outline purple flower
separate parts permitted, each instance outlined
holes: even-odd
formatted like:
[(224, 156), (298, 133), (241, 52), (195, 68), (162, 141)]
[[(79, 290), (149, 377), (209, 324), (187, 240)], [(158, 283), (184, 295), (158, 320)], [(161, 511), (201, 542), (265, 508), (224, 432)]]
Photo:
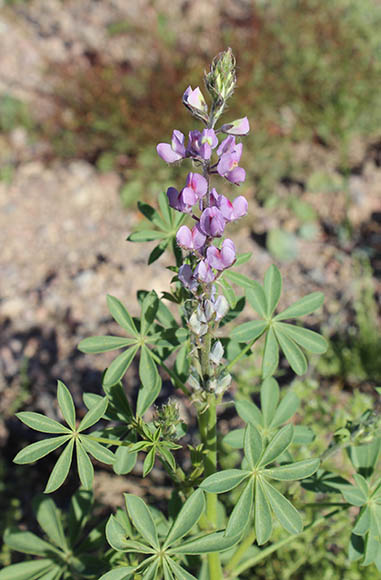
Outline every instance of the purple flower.
[(223, 270), (229, 267), (234, 263), (236, 259), (236, 255), (235, 246), (232, 240), (226, 238), (223, 242), (220, 250), (214, 246), (208, 247), (206, 255), (206, 259), (210, 266), (218, 270)]
[(184, 212), (186, 211), (186, 207), (183, 200), (182, 196), (182, 192), (178, 192), (174, 187), (170, 187), (167, 191), (167, 195), (169, 204), (172, 208), (178, 210), (176, 211)]
[(192, 207), (196, 203), (207, 193), (208, 187), (208, 183), (205, 177), (197, 173), (189, 173), (186, 180), (186, 184), (181, 193), (183, 201), (186, 205)]
[(177, 130), (174, 130), (172, 136), (171, 144), (165, 143), (161, 143), (157, 145), (157, 153), (164, 161), (168, 163), (172, 163), (181, 159), (186, 156), (186, 151), (184, 143), (185, 139), (184, 134)]
[(221, 157), (217, 165), (217, 170), (219, 174), (235, 184), (245, 181), (246, 174), (244, 169), (238, 166), (242, 153), (242, 143), (236, 144), (234, 136), (229, 136), (222, 142), (217, 151), (217, 154)]
[(215, 275), (213, 272), (211, 267), (207, 261), (203, 260), (198, 263), (195, 269), (194, 276), (198, 278), (198, 280), (199, 280), (205, 283), (209, 283), (215, 280)]
[(216, 207), (209, 207), (204, 210), (201, 215), (199, 225), (200, 229), (205, 235), (215, 237), (221, 237), (224, 231), (225, 225), (225, 220), (220, 210)]
[(187, 264), (184, 264), (179, 268), (178, 277), (181, 282), (185, 288), (190, 289), (188, 290), (193, 291), (198, 288), (198, 283), (196, 279), (193, 274), (191, 267)]
[(248, 204), (246, 198), (243, 196), (239, 196), (232, 202), (224, 196), (217, 193), (217, 191), (213, 188), (210, 195), (211, 203), (212, 206), (216, 206), (221, 212), (226, 221), (233, 221), (240, 218), (247, 214)]
[(232, 135), (247, 135), (250, 129), (248, 118), (244, 117), (245, 118), (238, 119), (230, 123), (225, 124), (221, 127), (221, 131), (227, 134)]
[(206, 240), (206, 236), (202, 233), (197, 225), (194, 226), (191, 231), (186, 225), (180, 227), (177, 233), (176, 238), (178, 245), (186, 249), (191, 250), (197, 250), (203, 247)]
[(218, 144), (218, 140), (216, 135), (213, 129), (205, 129), (201, 132), (197, 130), (189, 132), (189, 139), (187, 149), (187, 155), (191, 157), (198, 157), (204, 160), (209, 160), (211, 156), (213, 150)]
[(208, 108), (204, 97), (199, 87), (196, 87), (193, 91), (190, 85), (184, 93), (182, 98), (184, 105), (188, 108), (193, 112), (207, 113)]

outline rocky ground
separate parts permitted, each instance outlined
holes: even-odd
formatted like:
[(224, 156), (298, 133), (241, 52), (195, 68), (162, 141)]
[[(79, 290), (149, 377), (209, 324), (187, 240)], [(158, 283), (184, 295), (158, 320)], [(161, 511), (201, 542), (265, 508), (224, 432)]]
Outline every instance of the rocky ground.
[[(119, 195), (122, 179), (117, 173), (98, 173), (94, 166), (84, 161), (43, 161), (39, 155), (46, 145), (39, 143), (30, 144), (22, 129), (15, 129), (6, 140), (0, 141), (1, 158), (12, 149), (16, 167), (11, 183), (0, 182), (0, 441), (3, 445), (27, 435), (12, 416), (18, 408), (38, 410), (53, 417), (57, 416), (55, 397), (56, 379), (60, 378), (70, 386), (78, 406), (82, 410), (81, 391), (98, 391), (102, 371), (110, 359), (108, 355), (84, 356), (75, 347), (86, 336), (111, 332), (116, 329), (106, 307), (105, 295), (109, 293), (121, 299), (133, 314), (137, 313), (136, 292), (140, 289), (155, 289), (158, 293), (167, 288), (171, 275), (164, 267), (170, 263), (167, 255), (151, 266), (146, 266), (151, 244), (132, 244), (124, 240), (140, 219), (136, 212), (124, 209)], [(156, 15), (148, 1), (66, 2), (42, 0), (21, 4), (13, 11), (5, 8), (0, 16), (0, 88), (32, 102), (42, 119), (48, 105), (42, 94), (50, 85), (42, 82), (45, 59), (81, 58), (100, 42), (104, 42), (104, 52), (112, 58), (123, 59), (128, 49), (128, 58), (138, 60), (143, 57), (137, 43), (135, 52), (118, 40), (105, 40), (101, 30), (108, 23), (114, 22), (120, 11), (135, 24), (143, 10), (147, 17), (146, 27)], [(356, 231), (353, 244), (340, 247), (329, 226), (341, 220), (347, 198), (343, 191), (333, 195), (305, 192), (304, 185), (289, 183), (279, 184), (279, 196), (292, 190), (301, 193), (318, 211), (320, 218), (313, 240), (299, 240), (298, 259), (279, 265), (284, 276), (287, 303), (310, 291), (324, 290), (328, 296), (325, 317), (345, 320), (345, 310), (352, 303), (354, 277), (352, 253), (357, 247), (372, 251), (375, 257), (380, 239), (381, 162), (379, 148), (361, 145), (348, 182), (351, 221)], [(254, 258), (240, 270), (259, 279), (273, 260), (264, 243), (266, 232), (280, 225), (293, 232), (294, 224), (287, 211), (270, 211), (255, 202), (255, 188), (247, 186), (252, 212), (237, 227), (232, 236), (240, 252), (251, 251)], [(297, 153), (301, 156), (319, 154), (334, 175), (337, 170), (329, 160), (329, 155), (316, 148)], [(132, 369), (126, 380), (129, 387), (136, 385), (136, 370)], [(189, 27), (195, 21), (192, 4), (188, 4)], [(183, 3), (176, 4), (170, 18), (175, 18)], [(98, 485), (113, 495), (101, 476)], [(213, 10), (212, 3), (201, 3), (204, 11)], [(38, 19), (43, 10), (45, 19)]]

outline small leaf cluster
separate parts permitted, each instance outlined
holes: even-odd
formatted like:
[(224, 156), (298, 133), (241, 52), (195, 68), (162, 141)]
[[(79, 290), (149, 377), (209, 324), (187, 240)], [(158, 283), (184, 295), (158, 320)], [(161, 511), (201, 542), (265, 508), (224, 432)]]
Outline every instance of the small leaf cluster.
[(301, 532), (303, 528), (301, 516), (289, 500), (272, 485), (268, 480), (291, 481), (307, 478), (319, 468), (320, 459), (311, 459), (277, 465), (272, 464), (282, 457), (292, 443), (294, 436), (294, 427), (290, 424), (286, 425), (275, 434), (267, 444), (254, 424), (249, 423), (245, 429), (244, 446), (245, 458), (240, 469), (230, 469), (211, 475), (204, 480), (200, 487), (210, 493), (222, 493), (230, 491), (239, 485), (245, 483), (242, 493), (230, 516), (226, 530), (226, 535), (241, 535), (246, 530), (254, 508), (254, 525), (257, 542), (260, 546), (270, 539), (272, 531), (272, 515), (274, 515), (284, 529), (293, 535)]
[(265, 334), (266, 336), (262, 364), (262, 377), (266, 378), (274, 374), (279, 365), (279, 351), (282, 350), (291, 367), (297, 375), (303, 375), (307, 369), (307, 360), (303, 350), (317, 354), (323, 354), (327, 349), (327, 342), (323, 337), (314, 331), (284, 322), (288, 319), (297, 318), (310, 314), (322, 305), (325, 297), (321, 292), (314, 292), (307, 295), (276, 315), (274, 313), (280, 299), (282, 287), (281, 274), (276, 266), (272, 264), (265, 274), (263, 287), (259, 282), (252, 280), (241, 274), (229, 271), (224, 273), (224, 278), (245, 288), (246, 299), (251, 306), (261, 319), (244, 323), (238, 326), (232, 331), (230, 336), (235, 340), (241, 342), (250, 342), (255, 341)]
[(129, 518), (136, 532), (121, 518), (111, 515), (106, 527), (106, 536), (109, 543), (115, 550), (129, 554), (133, 553), (141, 555), (142, 560), (136, 567), (120, 566), (105, 574), (100, 580), (129, 580), (137, 573), (141, 574), (143, 580), (152, 580), (163, 576), (165, 580), (196, 580), (194, 576), (185, 570), (181, 564), (185, 555), (198, 555), (223, 551), (234, 545), (238, 538), (224, 535), (223, 532), (215, 532), (199, 534), (188, 539), (184, 539), (196, 526), (205, 509), (205, 500), (203, 491), (199, 489), (192, 493), (181, 508), (171, 526), (167, 521), (159, 530), (150, 511), (142, 499), (132, 494), (125, 494), (125, 502)]
[(93, 526), (88, 536), (84, 536), (84, 529), (89, 520), (93, 506), (93, 497), (91, 492), (81, 489), (72, 496), (67, 521), (63, 519), (62, 515), (51, 498), (44, 496), (36, 498), (33, 506), (38, 524), (46, 536), (46, 540), (29, 531), (23, 531), (15, 529), (9, 529), (5, 532), (4, 541), (7, 546), (16, 551), (40, 557), (39, 558), (11, 565), (0, 571), (0, 580), (79, 580), (89, 578), (93, 579), (97, 578), (100, 571), (107, 569), (107, 563), (104, 558), (93, 555), (97, 552), (104, 552), (104, 544), (103, 523), (99, 526)]
[(97, 460), (106, 464), (114, 464), (114, 454), (107, 448), (95, 441), (88, 435), (83, 433), (102, 418), (108, 406), (107, 397), (100, 397), (98, 402), (87, 412), (77, 427), (76, 422), (74, 402), (68, 389), (63, 382), (58, 381), (57, 396), (59, 406), (67, 426), (62, 424), (41, 414), (33, 412), (21, 412), (16, 415), (27, 426), (37, 431), (54, 435), (54, 437), (35, 442), (22, 449), (13, 460), (18, 464), (25, 464), (34, 462), (44, 457), (59, 448), (64, 447), (50, 475), (44, 493), (50, 493), (58, 489), (65, 482), (72, 462), (74, 447), (76, 451), (77, 467), (80, 480), (84, 489), (91, 489), (94, 476), (94, 470), (89, 454)]

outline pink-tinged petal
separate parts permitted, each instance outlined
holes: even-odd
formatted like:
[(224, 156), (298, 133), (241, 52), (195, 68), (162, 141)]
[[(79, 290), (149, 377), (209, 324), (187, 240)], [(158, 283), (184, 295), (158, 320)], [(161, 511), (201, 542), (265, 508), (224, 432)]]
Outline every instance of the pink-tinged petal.
[(158, 144), (156, 149), (158, 154), (164, 161), (168, 163), (172, 163), (181, 159), (182, 159), (183, 156), (173, 150), (170, 144), (165, 143), (161, 143), (159, 144)]
[(211, 267), (212, 267), (218, 270), (222, 270), (223, 268), (221, 261), (220, 250), (214, 246), (211, 246), (207, 248), (206, 256), (207, 260), (207, 261)]
[(181, 198), (184, 204), (188, 206), (188, 209), (191, 209), (193, 205), (197, 203), (198, 199), (198, 197), (194, 190), (190, 187), (185, 187), (181, 192)]
[(232, 171), (228, 172), (225, 176), (229, 181), (235, 184), (238, 184), (245, 181), (246, 177), (246, 173), (244, 169), (240, 167), (235, 167)]
[(225, 176), (230, 170), (231, 172), (234, 163), (234, 159), (231, 153), (226, 153), (221, 156), (221, 157), (217, 165), (217, 171), (221, 176)]
[(196, 173), (189, 173), (187, 177), (186, 184), (187, 186), (192, 188), (199, 198), (204, 196), (207, 192), (208, 188), (208, 183), (205, 177), (200, 174)]
[(172, 139), (171, 144), (172, 148), (177, 154), (181, 155), (182, 158), (185, 157), (186, 152), (185, 145), (185, 137), (183, 133), (177, 130), (174, 130), (172, 135)]
[(245, 118), (238, 119), (230, 123), (225, 124), (221, 127), (221, 131), (227, 134), (240, 136), (248, 134), (250, 128), (248, 118), (244, 117)]
[(212, 188), (212, 189), (210, 193), (210, 207), (217, 206), (220, 195), (218, 193), (215, 188)]
[(215, 276), (210, 266), (206, 261), (202, 260), (203, 261), (200, 261), (195, 270), (194, 275), (201, 281), (207, 283), (214, 281), (215, 277)]
[(235, 146), (234, 153), (235, 161), (238, 163), (242, 155), (243, 147), (243, 145), (244, 144), (240, 143)]
[(207, 105), (204, 97), (199, 87), (196, 87), (193, 91), (190, 85), (186, 90), (183, 95), (183, 103), (198, 110), (206, 112), (207, 110)]
[(211, 146), (207, 143), (203, 143), (200, 147), (200, 156), (205, 160), (209, 160), (211, 156), (212, 152), (212, 150)]
[(220, 237), (223, 233), (225, 226), (225, 220), (222, 214), (219, 209), (215, 207), (206, 208), (201, 215), (199, 225), (200, 229), (205, 235), (215, 237)]
[(201, 134), (201, 142), (204, 143), (208, 143), (213, 150), (218, 144), (218, 139), (213, 129), (204, 129)]
[(215, 301), (214, 307), (216, 314), (215, 320), (217, 321), (221, 319), (226, 315), (229, 310), (229, 306), (228, 302), (224, 296), (220, 295)]
[(179, 228), (179, 229), (176, 235), (176, 239), (179, 246), (183, 247), (190, 250), (193, 248), (193, 241), (192, 234), (191, 230), (186, 226), (184, 225)]
[(248, 208), (248, 203), (245, 197), (243, 196), (238, 196), (233, 202), (232, 206), (233, 206), (232, 218), (231, 219), (235, 220), (240, 218), (247, 214)]
[(204, 245), (206, 241), (206, 237), (200, 230), (198, 225), (197, 225), (192, 228), (192, 234), (193, 248), (197, 250), (201, 249)]
[(218, 209), (220, 210), (225, 220), (230, 221), (233, 219), (233, 207), (232, 203), (229, 199), (222, 195), (220, 195), (217, 204)]
[(229, 267), (235, 262), (236, 258), (236, 253), (235, 246), (232, 240), (228, 239), (225, 239), (222, 245), (220, 253), (221, 257), (221, 261), (223, 265), (223, 270)]
[(224, 154), (225, 153), (229, 153), (233, 151), (236, 145), (235, 142), (235, 137), (233, 136), (229, 136), (223, 140), (217, 150), (217, 155), (220, 156)]

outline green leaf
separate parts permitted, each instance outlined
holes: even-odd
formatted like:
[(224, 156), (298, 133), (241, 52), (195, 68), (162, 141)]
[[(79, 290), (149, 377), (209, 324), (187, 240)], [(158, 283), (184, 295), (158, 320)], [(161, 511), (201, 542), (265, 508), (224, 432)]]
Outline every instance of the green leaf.
[(11, 565), (0, 571), (0, 580), (36, 580), (41, 577), (42, 574), (52, 568), (54, 564), (50, 559), (41, 559), (39, 560), (34, 560)]
[(275, 435), (271, 440), (265, 450), (260, 461), (259, 466), (263, 467), (271, 463), (283, 453), (284, 453), (289, 446), (292, 442), (293, 438), (293, 426), (290, 424), (288, 424), (275, 434)]
[(238, 415), (247, 423), (251, 423), (259, 425), (263, 425), (262, 414), (258, 408), (253, 402), (249, 401), (239, 401), (235, 403), (235, 404)]
[(144, 345), (143, 345), (141, 349), (139, 367), (139, 375), (143, 386), (151, 388), (156, 384), (158, 375), (158, 371), (155, 362), (152, 357), (150, 350)]
[(156, 451), (155, 447), (152, 447), (146, 456), (143, 465), (143, 478), (147, 476), (150, 473), (154, 466), (155, 461)]
[(165, 227), (166, 225), (165, 223), (159, 214), (153, 207), (148, 204), (138, 201), (137, 205), (139, 210), (146, 218), (148, 220), (156, 225), (161, 228)]
[(189, 369), (189, 346), (188, 342), (185, 342), (182, 347), (178, 350), (175, 362), (176, 371), (179, 375), (187, 378)]
[(188, 572), (172, 559), (168, 560), (169, 565), (173, 571), (175, 580), (197, 580), (193, 575)]
[(231, 337), (238, 341), (245, 342), (253, 341), (261, 336), (267, 327), (267, 322), (259, 320), (260, 321), (250, 321), (239, 325), (238, 327), (234, 328), (230, 334)]
[(146, 541), (152, 546), (158, 550), (159, 545), (156, 528), (150, 512), (142, 499), (131, 494), (124, 494), (127, 510), (130, 517), (135, 527)]
[(364, 494), (362, 490), (353, 486), (344, 486), (340, 489), (346, 501), (351, 504), (359, 507), (363, 505), (367, 502), (367, 495)]
[(348, 452), (350, 459), (357, 471), (364, 470), (367, 477), (372, 473), (375, 466), (378, 460), (380, 454), (381, 448), (381, 439), (379, 436), (370, 443), (365, 444), (357, 446), (353, 446), (349, 447)]
[(158, 308), (158, 304), (159, 302), (158, 297), (155, 291), (152, 291), (147, 293), (143, 300), (141, 311), (141, 323), (140, 332), (141, 336), (146, 336), (148, 331), (155, 319)]
[(307, 370), (307, 361), (305, 356), (300, 348), (283, 330), (280, 326), (274, 324), (274, 329), (276, 336), (283, 351), (291, 367), (297, 375), (303, 375)]
[(268, 308), (264, 291), (262, 286), (256, 281), (252, 281), (251, 287), (246, 289), (246, 297), (249, 303), (256, 312), (263, 318), (267, 318), (267, 310)]
[(260, 393), (261, 404), (261, 408), (265, 427), (269, 426), (274, 418), (275, 414), (278, 404), (280, 396), (280, 392), (278, 383), (273, 377), (269, 377), (262, 382)]
[(192, 494), (187, 500), (181, 509), (176, 519), (165, 540), (163, 547), (164, 548), (173, 544), (178, 540), (183, 537), (195, 526), (202, 514), (205, 508), (205, 500), (203, 491), (200, 488), (192, 493)]
[(122, 303), (116, 298), (110, 295), (107, 295), (107, 304), (110, 312), (115, 321), (123, 328), (129, 333), (136, 337), (138, 336), (138, 332), (132, 318)]
[(190, 555), (195, 554), (200, 554), (223, 551), (231, 547), (239, 541), (240, 536), (225, 536), (223, 532), (212, 532), (212, 533), (201, 536), (197, 538), (186, 541), (175, 547), (168, 550), (169, 553)]
[(90, 409), (83, 418), (80, 423), (78, 427), (78, 432), (84, 431), (92, 426), (100, 420), (104, 415), (107, 409), (108, 405), (108, 401), (107, 397), (104, 397), (95, 405), (90, 408)]
[(122, 525), (118, 521), (115, 516), (111, 515), (108, 520), (106, 526), (105, 530), (106, 538), (108, 542), (113, 549), (117, 551), (124, 551), (127, 549), (128, 541), (126, 536), (126, 532)]
[(245, 530), (252, 512), (254, 488), (254, 478), (251, 478), (241, 494), (239, 499), (232, 512), (228, 521), (226, 529), (226, 536), (241, 537)]
[(290, 502), (271, 485), (266, 480), (262, 480), (264, 490), (268, 500), (274, 513), (282, 527), (292, 534), (298, 534), (302, 532), (303, 528), (303, 523), (299, 513)]
[(264, 281), (264, 291), (266, 299), (267, 307), (266, 313), (268, 317), (271, 317), (275, 309), (278, 304), (280, 298), (282, 287), (282, 280), (281, 275), (279, 270), (276, 266), (272, 264), (268, 269), (265, 274)]
[(297, 425), (295, 426), (294, 427), (294, 438), (293, 443), (302, 445), (306, 445), (309, 444), (314, 441), (315, 437), (315, 435), (313, 431), (309, 427), (301, 425)]
[(208, 477), (200, 484), (200, 488), (210, 493), (223, 493), (232, 490), (245, 480), (246, 478), (250, 476), (251, 471), (245, 471), (238, 469), (228, 469), (213, 474)]
[(365, 552), (364, 559), (361, 566), (368, 566), (374, 562), (380, 549), (380, 543), (378, 538), (369, 533), (368, 533), (365, 539)]
[(252, 252), (245, 252), (247, 253), (238, 254), (237, 257), (236, 261), (234, 264), (235, 267), (243, 264), (249, 261), (252, 255)]
[(91, 490), (94, 477), (94, 469), (91, 461), (89, 457), (85, 451), (79, 439), (76, 439), (76, 445), (77, 465), (79, 477), (82, 485), (86, 490)]
[(40, 459), (44, 457), (61, 446), (65, 443), (71, 439), (71, 435), (65, 435), (46, 439), (33, 443), (22, 449), (16, 456), (13, 461), (17, 464), (24, 464), (31, 463)]
[(236, 449), (242, 449), (244, 445), (244, 436), (245, 430), (243, 429), (235, 429), (231, 431), (228, 434), (223, 437), (223, 443), (227, 444)]
[(317, 333), (308, 329), (282, 322), (276, 322), (276, 329), (281, 328), (283, 333), (287, 334), (290, 338), (309, 352), (317, 354), (322, 354), (326, 352), (328, 347), (328, 343), (324, 337)]
[(38, 577), (38, 580), (59, 580), (62, 576), (62, 571), (61, 566), (55, 566), (54, 568), (48, 571), (41, 576)]
[(42, 495), (41, 495), (33, 500), (33, 508), (38, 522), (40, 526), (44, 531), (52, 542), (61, 548), (67, 546), (67, 543), (62, 523), (61, 517), (55, 504), (52, 499)]
[(160, 563), (158, 559), (156, 559), (146, 568), (145, 569), (143, 575), (142, 580), (156, 580), (157, 578), (157, 574), (159, 566), (159, 562)]
[[(144, 380), (147, 381), (150, 377), (156, 382), (147, 382), (140, 388), (137, 401), (137, 414), (142, 416), (145, 412), (153, 403), (160, 393), (162, 382), (156, 366), (150, 354), (148, 349), (146, 349), (147, 353), (142, 356), (140, 360), (139, 371), (144, 376)], [(144, 350), (142, 349), (142, 355)], [(146, 362), (148, 363), (146, 367)]]
[(101, 576), (102, 577), (98, 580), (130, 580), (135, 570), (135, 567), (127, 566), (121, 566), (123, 567), (116, 568), (112, 570)]
[(85, 450), (89, 453), (98, 461), (108, 465), (113, 465), (115, 460), (115, 455), (111, 450), (95, 441), (91, 439), (86, 435), (80, 435), (79, 438)]
[(137, 453), (133, 452), (130, 452), (128, 447), (119, 446), (115, 454), (115, 461), (113, 467), (115, 473), (119, 475), (124, 475), (132, 471), (136, 463), (137, 457)]
[(353, 529), (354, 534), (362, 536), (366, 534), (369, 530), (371, 523), (371, 511), (369, 506), (364, 506), (360, 512), (360, 515)]
[(75, 409), (73, 400), (71, 395), (68, 389), (62, 381), (58, 380), (57, 393), (57, 398), (59, 407), (65, 420), (72, 430), (75, 430)]
[(167, 237), (166, 233), (158, 230), (154, 230), (142, 229), (144, 230), (139, 230), (132, 233), (128, 236), (127, 240), (133, 242), (147, 242), (162, 239)]
[(270, 477), (273, 479), (284, 481), (288, 481), (302, 479), (309, 477), (316, 472), (319, 467), (320, 463), (320, 459), (308, 459), (285, 465), (281, 465), (280, 467), (270, 468), (266, 470), (266, 476)]
[(259, 432), (253, 423), (249, 423), (246, 428), (244, 444), (245, 456), (248, 461), (251, 469), (255, 467), (259, 461), (262, 454), (263, 447), (263, 443), (262, 438)]
[(314, 292), (309, 294), (297, 301), (282, 312), (275, 316), (274, 320), (278, 321), (283, 320), (290, 318), (295, 318), (307, 315), (313, 312), (317, 309), (323, 304), (324, 300), (324, 295), (320, 292)]
[(135, 343), (135, 339), (130, 338), (126, 338), (115, 336), (96, 336), (83, 339), (79, 344), (78, 347), (79, 350), (84, 353), (94, 354), (101, 353), (118, 349), (126, 347), (131, 345)]
[(128, 369), (134, 358), (138, 350), (139, 346), (135, 346), (128, 349), (124, 352), (116, 357), (111, 364), (104, 375), (103, 382), (106, 388), (110, 387), (118, 383), (124, 375)]
[(4, 534), (4, 542), (11, 549), (16, 551), (39, 556), (50, 556), (61, 553), (57, 548), (29, 531), (23, 531), (15, 529), (7, 529)]
[(290, 419), (295, 413), (300, 405), (300, 401), (298, 397), (292, 392), (288, 392), (282, 400), (278, 407), (276, 411), (273, 419), (270, 425), (272, 427), (277, 427), (281, 425)]
[(224, 278), (226, 278), (232, 282), (246, 289), (250, 289), (253, 288), (253, 282), (251, 279), (244, 275), (230, 270), (226, 270), (223, 275)]
[(50, 475), (48, 482), (44, 491), (44, 493), (50, 493), (57, 490), (63, 483), (65, 481), (69, 471), (72, 459), (74, 442), (74, 439), (70, 439), (67, 445), (58, 459)]
[(271, 326), (268, 330), (266, 337), (262, 363), (262, 378), (266, 378), (272, 375), (276, 370), (278, 366), (279, 360), (279, 349), (273, 327)]
[(368, 496), (369, 492), (369, 485), (365, 478), (360, 474), (357, 473), (353, 475), (353, 477), (357, 486), (358, 487), (362, 490), (365, 495)]
[(256, 478), (254, 518), (255, 528), (255, 532), (258, 545), (264, 545), (269, 539), (272, 532), (272, 519), (271, 510), (265, 494), (261, 485), (260, 478)]
[(81, 532), (88, 520), (93, 506), (93, 496), (92, 492), (81, 489), (78, 489), (71, 498), (68, 520), (68, 525), (69, 537), (71, 545), (74, 545), (78, 539)]
[(69, 429), (56, 421), (45, 416), (39, 413), (33, 412), (20, 412), (16, 414), (17, 418), (29, 427), (37, 431), (47, 433), (55, 434), (72, 433)]

